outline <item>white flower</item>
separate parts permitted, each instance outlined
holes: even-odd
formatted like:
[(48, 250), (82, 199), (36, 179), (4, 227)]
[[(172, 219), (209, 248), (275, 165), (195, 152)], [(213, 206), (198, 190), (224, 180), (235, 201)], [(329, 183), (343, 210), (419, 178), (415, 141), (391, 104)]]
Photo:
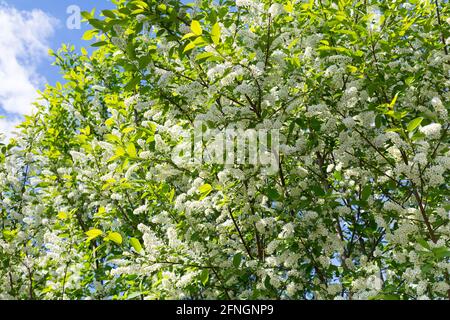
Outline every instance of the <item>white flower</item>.
[(256, 222), (256, 228), (259, 232), (263, 234), (265, 233), (265, 229), (267, 225), (267, 223), (264, 219), (260, 219), (260, 220)]
[(298, 291), (297, 286), (297, 284), (293, 283), (289, 283), (286, 288), (287, 294), (291, 297), (293, 297), (296, 293)]
[(435, 107), (439, 107), (443, 105), (441, 99), (438, 97), (433, 97), (431, 101), (432, 106)]
[(342, 121), (344, 125), (348, 128), (353, 128), (356, 124), (355, 120), (351, 117), (348, 117), (342, 120)]
[(125, 49), (126, 47), (126, 41), (121, 38), (117, 37), (112, 37), (111, 40), (112, 43), (116, 46), (121, 49)]
[(136, 17), (136, 19), (138, 22), (142, 22), (146, 20), (147, 18), (147, 16), (142, 14), (138, 14)]
[(283, 227), (282, 231), (279, 236), (284, 239), (290, 238), (293, 237), (295, 230), (295, 225), (292, 223), (288, 223)]
[(140, 163), (137, 163), (133, 165), (129, 167), (129, 168), (125, 174), (125, 178), (128, 180), (129, 180), (134, 171), (140, 166)]
[(309, 46), (305, 48), (304, 54), (304, 58), (309, 59), (313, 57), (314, 53), (314, 49)]
[(413, 161), (419, 164), (423, 165), (427, 164), (427, 155), (424, 153), (419, 153), (414, 157)]
[(328, 173), (332, 172), (334, 168), (334, 164), (329, 164), (327, 167), (326, 172)]
[(150, 151), (142, 151), (141, 153), (140, 151), (139, 157), (142, 159), (150, 159), (152, 155), (152, 152)]
[(70, 153), (74, 162), (85, 162), (87, 157), (86, 154), (84, 154), (80, 152), (74, 151), (70, 151)]
[(125, 106), (129, 107), (130, 106), (135, 103), (138, 99), (139, 98), (139, 94), (135, 94), (137, 95), (134, 95), (126, 99), (125, 100), (124, 102)]
[(216, 65), (216, 66), (212, 68), (207, 71), (207, 75), (210, 80), (214, 80), (217, 77), (221, 77), (227, 69), (231, 67), (231, 64), (227, 62), (225, 63)]
[(435, 138), (439, 137), (442, 125), (438, 123), (433, 123), (426, 126), (420, 128), (419, 130), (423, 133), (428, 137), (431, 138)]
[(269, 15), (270, 14), (274, 17), (284, 12), (284, 9), (282, 4), (278, 3), (273, 3), (270, 7), (268, 11)]
[(147, 211), (147, 205), (142, 205), (144, 206), (136, 207), (138, 208), (134, 209), (133, 214), (137, 215), (143, 213)]
[(251, 0), (236, 0), (236, 6), (239, 7), (250, 7), (254, 5), (254, 2)]
[(219, 181), (223, 183), (227, 181), (228, 173), (225, 171), (221, 171), (217, 174)]

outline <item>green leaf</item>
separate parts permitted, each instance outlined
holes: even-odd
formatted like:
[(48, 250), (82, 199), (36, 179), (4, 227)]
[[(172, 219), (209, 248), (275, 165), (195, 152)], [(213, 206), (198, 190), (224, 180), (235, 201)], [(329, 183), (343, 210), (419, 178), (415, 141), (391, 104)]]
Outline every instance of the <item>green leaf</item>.
[(132, 300), (143, 295), (145, 293), (141, 292), (134, 292), (132, 293), (127, 295), (126, 299), (128, 300)]
[(105, 121), (105, 125), (107, 126), (111, 126), (115, 123), (115, 119), (113, 118), (109, 118)]
[(375, 124), (377, 129), (379, 129), (382, 125), (383, 124), (382, 121), (383, 117), (382, 119), (382, 115), (378, 114), (375, 118)]
[(114, 242), (119, 245), (122, 244), (122, 237), (119, 233), (115, 232), (109, 232), (107, 236), (106, 238), (105, 236), (105, 240), (110, 240)]
[(203, 37), (200, 36), (196, 38), (193, 42), (195, 45), (200, 47), (206, 45), (207, 43)]
[(196, 44), (193, 42), (191, 42), (187, 44), (184, 49), (183, 52), (184, 53), (191, 50), (195, 48)]
[(131, 42), (128, 42), (126, 49), (126, 51), (130, 58), (135, 59), (136, 57), (136, 52), (135, 48), (134, 43), (130, 41)]
[(396, 93), (392, 101), (390, 102), (389, 107), (389, 108), (393, 109), (397, 100), (399, 93)]
[(111, 134), (106, 134), (104, 137), (106, 141), (115, 142), (120, 142), (120, 138), (118, 136)]
[(369, 300), (400, 300), (400, 296), (395, 294), (380, 294), (375, 296), (369, 297), (368, 301)]
[(213, 26), (211, 32), (211, 37), (213, 41), (214, 44), (217, 45), (221, 42), (220, 41), (221, 32), (219, 24), (216, 22)]
[(113, 161), (123, 156), (124, 154), (125, 156), (125, 149), (124, 151), (123, 147), (120, 146), (116, 147), (116, 148), (114, 156), (113, 156), (107, 161)]
[(314, 192), (315, 195), (319, 196), (323, 196), (325, 195), (325, 191), (323, 189), (321, 185), (312, 185), (310, 189)]
[(91, 133), (91, 131), (90, 126), (86, 126), (85, 128), (80, 130), (81, 133), (87, 135), (85, 136), (89, 136)]
[(347, 70), (352, 73), (356, 73), (358, 70), (358, 68), (352, 65), (347, 65)]
[(242, 254), (240, 253), (238, 253), (234, 255), (233, 260), (233, 265), (237, 268), (239, 268), (242, 260)]
[(333, 174), (334, 178), (339, 181), (342, 181), (343, 180), (342, 173), (339, 171), (335, 171)]
[(85, 31), (82, 37), (82, 40), (86, 40), (87, 41), (91, 40), (94, 36), (94, 35), (98, 33), (99, 32), (95, 29), (93, 29)]
[(290, 50), (297, 44), (300, 38), (296, 37), (297, 38), (294, 38), (288, 46), (287, 49)]
[(86, 19), (87, 20), (94, 18), (94, 16), (92, 12), (91, 13), (86, 11), (82, 11), (84, 12), (81, 12), (82, 17)]
[(450, 257), (450, 250), (446, 247), (440, 247), (436, 248), (433, 248), (432, 251), (434, 255), (437, 259), (441, 259), (443, 258)]
[(101, 41), (91, 44), (91, 47), (99, 47), (107, 45), (109, 43), (106, 41)]
[(192, 32), (196, 35), (198, 36), (202, 35), (202, 29), (200, 24), (199, 21), (195, 20), (193, 20), (190, 27)]
[(430, 249), (430, 245), (427, 242), (427, 241), (422, 238), (418, 238), (417, 241), (421, 246), (427, 249)]
[(103, 232), (101, 230), (97, 229), (92, 229), (84, 233), (88, 236), (88, 237), (86, 241), (88, 242), (94, 239), (103, 234)]
[[(113, 178), (109, 179), (107, 179), (105, 184), (102, 186), (102, 190), (106, 190), (107, 189), (117, 181)], [(113, 159), (113, 156), (110, 160), (107, 161), (112, 161), (111, 159)]]
[(109, 10), (103, 10), (102, 13), (104, 16), (112, 19), (115, 19), (116, 17), (113, 11)]
[(280, 199), (281, 197), (277, 190), (274, 188), (270, 188), (268, 191), (268, 196), (270, 200), (272, 200), (276, 201)]
[(270, 281), (270, 276), (266, 276), (264, 282), (264, 284), (267, 289), (272, 290), (274, 289)]
[(198, 189), (198, 191), (202, 194), (209, 194), (212, 190), (212, 186), (209, 184), (205, 184), (201, 186)]
[(168, 198), (171, 204), (172, 202), (173, 204), (173, 199), (175, 195), (175, 188), (172, 188), (169, 194)]
[(353, 53), (356, 57), (362, 57), (364, 54), (364, 52), (360, 50), (358, 50)]
[(137, 157), (137, 153), (134, 143), (130, 142), (129, 142), (126, 147), (126, 151), (129, 156), (133, 158), (136, 158)]
[(431, 271), (433, 269), (433, 265), (431, 264), (426, 264), (422, 266), (421, 269), (423, 273), (427, 273)]
[(134, 127), (128, 127), (124, 129), (123, 128), (122, 133), (127, 134), (137, 129)]
[(203, 285), (206, 285), (209, 279), (209, 271), (206, 269), (204, 269), (200, 274), (200, 281), (201, 281)]
[(133, 1), (133, 3), (137, 5), (137, 6), (142, 8), (145, 9), (149, 9), (149, 5), (144, 1), (141, 0), (137, 1)]
[(103, 20), (95, 19), (89, 19), (89, 23), (95, 28), (101, 30), (103, 30), (105, 25), (105, 22)]
[(125, 91), (134, 90), (137, 84), (139, 84), (141, 80), (139, 76), (135, 76), (137, 77), (134, 77), (128, 82), (124, 88)]
[(405, 83), (409, 86), (415, 81), (415, 77), (414, 76), (410, 76), (412, 77), (409, 77), (405, 79)]
[(424, 118), (423, 117), (419, 117), (414, 119), (408, 123), (407, 128), (408, 132), (412, 132), (413, 131), (420, 125)]
[(143, 249), (140, 242), (137, 238), (130, 238), (130, 243), (136, 252), (139, 253), (142, 251), (143, 251)]
[(199, 54), (198, 54), (195, 59), (197, 61), (203, 60), (208, 58), (214, 55), (214, 53), (210, 52), (204, 52)]
[(320, 51), (334, 51), (342, 53), (346, 53), (350, 52), (350, 49), (343, 47), (335, 47), (329, 46), (323, 45), (325, 46), (319, 46), (317, 50)]
[(66, 212), (62, 211), (60, 211), (57, 216), (59, 219), (64, 220), (68, 218), (68, 214)]
[(290, 13), (292, 12), (294, 8), (293, 5), (291, 1), (288, 1), (286, 5), (284, 5), (284, 8), (286, 12)]
[(372, 192), (372, 189), (370, 185), (368, 184), (366, 185), (365, 185), (361, 192), (361, 199), (365, 201), (368, 199)]
[(181, 39), (182, 40), (183, 40), (196, 36), (196, 34), (192, 33), (188, 33), (184, 35)]

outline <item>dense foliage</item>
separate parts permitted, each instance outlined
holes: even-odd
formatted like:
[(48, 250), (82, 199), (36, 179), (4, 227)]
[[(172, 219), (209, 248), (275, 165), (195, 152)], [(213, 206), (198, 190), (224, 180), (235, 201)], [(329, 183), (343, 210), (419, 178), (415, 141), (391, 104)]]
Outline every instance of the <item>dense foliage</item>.
[[(67, 82), (46, 88), (37, 104), (37, 114), (27, 117), (16, 137), (0, 148), (0, 299), (175, 299), (435, 299), (450, 298), (449, 149), (449, 39), (450, 9), (447, 1), (413, 0), (406, 1), (342, 0), (278, 0), (198, 1), (190, 5), (174, 0), (115, 0), (118, 9), (82, 14), (93, 27), (83, 38), (95, 41), (93, 54), (65, 46), (53, 55)], [(173, 162), (173, 149), (189, 141), (184, 133), (194, 134), (196, 121), (202, 121), (201, 131), (224, 128), (277, 130), (280, 135), (276, 169), (257, 163), (225, 164), (211, 161)]]

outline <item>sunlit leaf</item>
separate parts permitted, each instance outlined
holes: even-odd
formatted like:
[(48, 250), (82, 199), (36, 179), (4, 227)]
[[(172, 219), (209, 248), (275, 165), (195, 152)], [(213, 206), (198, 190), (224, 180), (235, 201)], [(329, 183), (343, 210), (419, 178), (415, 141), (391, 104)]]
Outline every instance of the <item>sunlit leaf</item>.
[(190, 27), (192, 32), (196, 35), (198, 35), (198, 36), (202, 34), (202, 29), (200, 24), (199, 21), (195, 20), (193, 20)]
[(211, 33), (211, 37), (213, 41), (214, 44), (217, 45), (220, 43), (221, 30), (220, 27), (218, 23), (215, 23), (212, 28)]
[(136, 252), (139, 253), (142, 251), (143, 251), (143, 249), (141, 245), (139, 240), (136, 238), (130, 238), (130, 243)]
[(115, 232), (109, 232), (107, 236), (106, 235), (105, 240), (110, 240), (114, 242), (119, 245), (122, 244), (122, 237), (119, 233)]
[(90, 241), (94, 239), (103, 234), (103, 232), (101, 230), (97, 229), (92, 229), (84, 233), (88, 236), (88, 237), (86, 241)]

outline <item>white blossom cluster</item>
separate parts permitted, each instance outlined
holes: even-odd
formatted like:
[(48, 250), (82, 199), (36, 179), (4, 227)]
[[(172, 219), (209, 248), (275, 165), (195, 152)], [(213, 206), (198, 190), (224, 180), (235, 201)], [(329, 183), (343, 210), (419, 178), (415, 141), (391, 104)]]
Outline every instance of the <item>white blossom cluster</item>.
[[(237, 0), (232, 9), (215, 2), (197, 2), (193, 9), (201, 18), (201, 34), (186, 10), (166, 1), (163, 6), (178, 13), (177, 22), (166, 20), (167, 14), (153, 20), (151, 30), (136, 32), (136, 21), (146, 22), (146, 15), (129, 1), (120, 4), (131, 16), (107, 32), (106, 43), (89, 57), (62, 50), (58, 60), (68, 82), (62, 88), (47, 87), (37, 113), (22, 124), (20, 133), (6, 145), (0, 145), (0, 299), (125, 299), (138, 296), (145, 299), (449, 299), (450, 210), (449, 199), (450, 156), (449, 143), (449, 55), (434, 17), (423, 18), (420, 9), (434, 12), (435, 4), (421, 1), (394, 1), (390, 4), (369, 0), (366, 6), (341, 6), (329, 1), (285, 1)], [(267, 161), (276, 149), (277, 167), (270, 169), (248, 160), (252, 155), (249, 149), (237, 163), (173, 162), (172, 155), (187, 148), (195, 153), (204, 149), (204, 141), (195, 141), (196, 131), (221, 132), (230, 126), (238, 130), (278, 130), (279, 145), (267, 147), (261, 155)], [(343, 20), (360, 26), (349, 30)], [(448, 21), (449, 10), (442, 11), (443, 22)]]

